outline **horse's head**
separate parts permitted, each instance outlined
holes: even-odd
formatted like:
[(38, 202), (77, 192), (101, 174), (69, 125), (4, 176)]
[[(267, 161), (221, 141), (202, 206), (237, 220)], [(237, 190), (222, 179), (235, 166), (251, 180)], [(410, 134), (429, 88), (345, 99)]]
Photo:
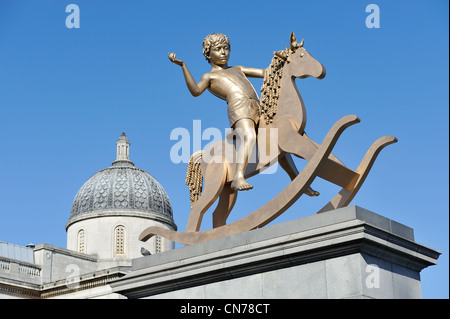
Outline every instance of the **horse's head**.
[[(325, 67), (319, 62), (311, 56), (303, 46), (304, 40), (298, 44), (294, 33), (292, 32), (290, 38), (290, 46), (283, 50), (275, 52), (270, 65), (266, 70), (261, 91), (261, 108), (266, 124), (272, 123), (276, 114), (280, 114), (278, 104), (281, 104), (280, 109), (284, 107), (283, 116), (289, 115), (296, 119), (299, 128), (299, 132), (303, 132), (306, 121), (306, 115), (304, 105), (294, 81), (295, 78), (299, 78), (314, 77), (320, 79), (324, 78), (326, 74)], [(298, 96), (300, 111), (294, 106), (292, 96)], [(289, 103), (284, 102), (289, 101)]]
[(296, 37), (293, 31), (290, 36), (290, 48), (288, 48), (280, 54), (285, 56), (287, 64), (285, 66), (285, 71), (289, 70), (288, 72), (293, 76), (299, 78), (314, 77), (320, 79), (324, 78), (326, 74), (326, 70), (324, 66), (310, 55), (308, 51), (303, 47), (304, 42), (303, 40), (299, 43), (297, 43)]

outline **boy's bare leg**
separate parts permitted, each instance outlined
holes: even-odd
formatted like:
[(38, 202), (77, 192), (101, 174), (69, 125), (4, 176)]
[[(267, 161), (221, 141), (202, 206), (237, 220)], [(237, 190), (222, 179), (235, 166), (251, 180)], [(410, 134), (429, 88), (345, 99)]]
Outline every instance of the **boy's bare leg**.
[(256, 137), (255, 126), (253, 120), (245, 118), (238, 121), (234, 124), (233, 129), (237, 131), (236, 137), (241, 140), (236, 144), (239, 145), (237, 152), (237, 163), (235, 175), (232, 183), (231, 188), (235, 190), (248, 190), (254, 187), (245, 181), (244, 177), (245, 171), (252, 151), (256, 141)]
[[(291, 180), (294, 180), (295, 178), (299, 173), (292, 158), (290, 154), (287, 153), (282, 156), (280, 156), (278, 161), (281, 167), (286, 171), (289, 176)], [(317, 196), (319, 196), (320, 193), (314, 190), (310, 187), (308, 187), (308, 188), (305, 192), (305, 194), (312, 197)]]

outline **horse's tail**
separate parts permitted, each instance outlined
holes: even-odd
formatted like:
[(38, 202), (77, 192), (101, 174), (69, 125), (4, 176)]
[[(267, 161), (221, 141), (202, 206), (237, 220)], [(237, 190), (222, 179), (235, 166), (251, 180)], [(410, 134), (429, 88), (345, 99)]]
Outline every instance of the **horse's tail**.
[(202, 156), (203, 151), (201, 150), (194, 153), (191, 157), (187, 167), (186, 176), (186, 184), (189, 188), (190, 194), (191, 208), (200, 196), (202, 191), (203, 181), (201, 170)]

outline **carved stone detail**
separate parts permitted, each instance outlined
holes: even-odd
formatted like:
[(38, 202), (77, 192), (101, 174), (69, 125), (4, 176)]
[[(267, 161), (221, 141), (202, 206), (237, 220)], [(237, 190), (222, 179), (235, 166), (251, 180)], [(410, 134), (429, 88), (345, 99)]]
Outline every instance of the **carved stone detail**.
[(104, 210), (129, 210), (129, 209), (160, 214), (167, 218), (172, 218), (172, 210), (169, 198), (161, 185), (148, 173), (130, 164), (126, 165), (114, 165), (98, 172), (87, 181), (80, 189), (73, 202), (71, 213), (72, 218), (95, 211)]

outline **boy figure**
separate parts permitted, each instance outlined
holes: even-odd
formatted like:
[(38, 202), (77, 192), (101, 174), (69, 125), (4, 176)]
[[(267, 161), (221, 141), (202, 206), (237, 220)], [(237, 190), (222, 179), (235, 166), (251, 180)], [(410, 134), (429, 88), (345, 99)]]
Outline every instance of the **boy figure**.
[(230, 52), (230, 43), (228, 37), (222, 34), (214, 33), (207, 36), (203, 42), (203, 54), (211, 65), (211, 71), (203, 75), (197, 84), (184, 62), (177, 59), (174, 53), (169, 54), (169, 59), (174, 63), (181, 66), (187, 86), (191, 94), (196, 97), (200, 95), (207, 89), (216, 96), (228, 102), (228, 115), (230, 123), (230, 127), (234, 130), (242, 130), (243, 143), (240, 149), (239, 160), (237, 164), (236, 171), (231, 187), (233, 190), (248, 190), (254, 187), (244, 179), (245, 168), (246, 169), (251, 152), (256, 141), (256, 132), (255, 128), (259, 121), (260, 114), (259, 99), (254, 88), (247, 77), (264, 77), (264, 69), (250, 68), (239, 66), (229, 67), (228, 63)]
[[(236, 66), (232, 67), (228, 66), (228, 62), (230, 53), (230, 43), (227, 36), (219, 33), (214, 33), (207, 36), (203, 42), (203, 53), (207, 60), (211, 65), (211, 71), (203, 75), (197, 84), (186, 65), (182, 60), (177, 59), (174, 53), (169, 53), (169, 59), (174, 63), (181, 66), (187, 86), (191, 94), (196, 97), (200, 95), (207, 89), (216, 96), (228, 102), (228, 115), (230, 123), (230, 127), (234, 130), (242, 130), (238, 136), (244, 137), (242, 143), (238, 151), (238, 161), (234, 178), (230, 188), (237, 190), (248, 190), (254, 188), (244, 179), (244, 175), (250, 155), (256, 141), (256, 127), (259, 121), (260, 115), (259, 99), (254, 88), (247, 77), (252, 77), (263, 78), (265, 69), (249, 68), (242, 66)], [(292, 180), (299, 174), (290, 155), (286, 155), (279, 159), (279, 163), (288, 174)], [(320, 194), (309, 187), (305, 192), (309, 196), (317, 196)]]

